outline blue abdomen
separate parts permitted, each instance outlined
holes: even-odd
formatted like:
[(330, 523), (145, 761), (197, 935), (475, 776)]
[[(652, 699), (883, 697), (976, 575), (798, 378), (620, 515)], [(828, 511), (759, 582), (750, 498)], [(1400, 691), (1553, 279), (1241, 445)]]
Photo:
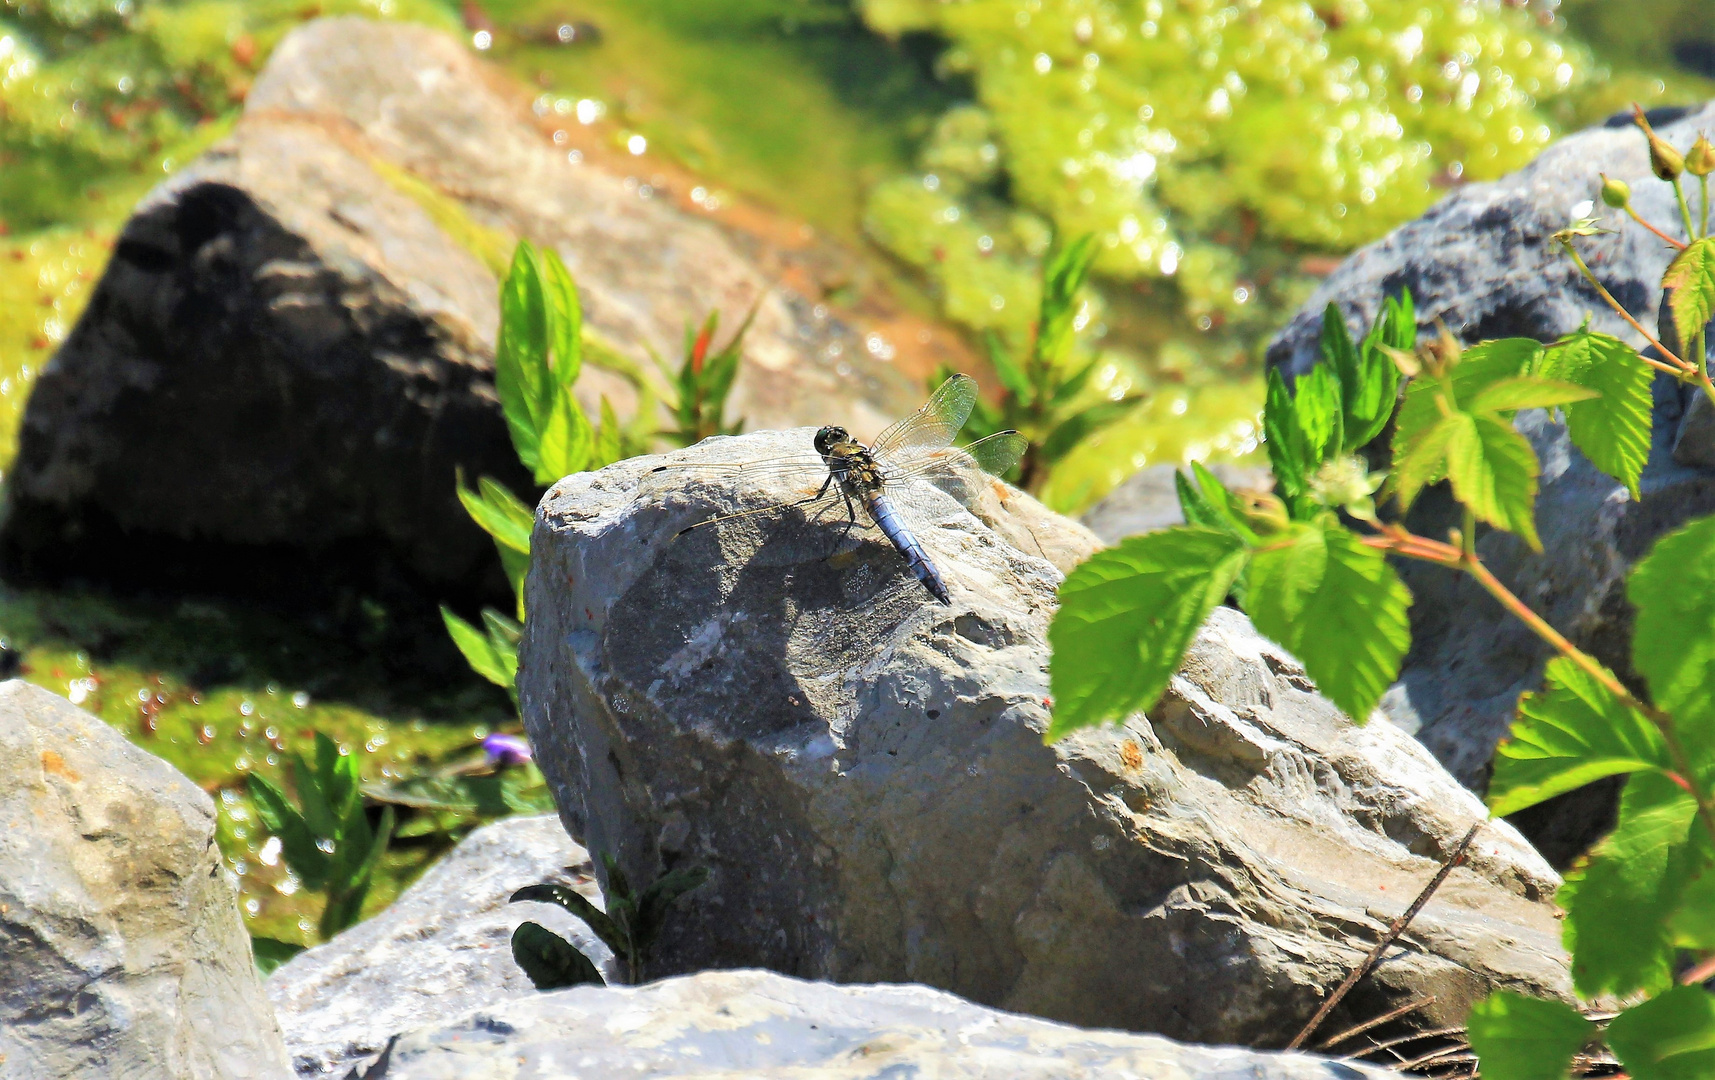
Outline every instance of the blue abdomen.
[(919, 540), (901, 520), (885, 495), (877, 493), (866, 497), (865, 506), (876, 523), (907, 562), (912, 572), (930, 593), (943, 604), (950, 604), (950, 596), (938, 570), (930, 560)]

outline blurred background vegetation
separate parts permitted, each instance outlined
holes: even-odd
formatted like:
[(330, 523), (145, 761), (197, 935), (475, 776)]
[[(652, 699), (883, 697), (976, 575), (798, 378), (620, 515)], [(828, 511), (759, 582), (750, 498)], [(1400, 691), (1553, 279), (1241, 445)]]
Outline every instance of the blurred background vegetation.
[[(1255, 453), (1261, 346), (1343, 254), (1419, 213), (1451, 186), (1515, 170), (1556, 137), (1638, 101), (1649, 107), (1715, 98), (1715, 0), (534, 0), (0, 0), (0, 474), (8, 465), (31, 379), (71, 328), (132, 205), (227, 131), (275, 42), (302, 20), (342, 12), (420, 22), (458, 33), (541, 95), (537, 103), (624, 145), (635, 137), (703, 179), (710, 201), (737, 197), (775, 209), (849, 248), (896, 300), (1013, 351), (1029, 347), (1043, 257), (1053, 238), (1094, 234), (1100, 247), (1077, 314), (1076, 365), (1099, 361), (1091, 400), (1141, 398), (1135, 410), (1064, 455), (1039, 489), (1053, 506), (1077, 511), (1145, 463)], [(220, 602), (0, 590), (0, 663), (98, 712), (217, 793), (223, 842), (257, 934), (311, 941), (314, 913), (257, 824), (242, 775), (255, 769), (285, 781), (284, 756), (324, 730), (363, 758), (367, 781), (459, 773), (483, 737), (515, 721), (504, 693), (453, 673), (405, 679), (333, 629), (284, 625)], [(471, 823), (494, 811), (418, 811), (402, 827), (368, 903), (379, 906)]]

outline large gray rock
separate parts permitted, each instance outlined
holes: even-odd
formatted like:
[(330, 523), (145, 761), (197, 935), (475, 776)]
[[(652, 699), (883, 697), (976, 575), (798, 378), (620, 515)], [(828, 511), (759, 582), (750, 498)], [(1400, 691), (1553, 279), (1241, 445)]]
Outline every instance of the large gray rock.
[[(1297, 376), (1316, 364), (1322, 313), (1328, 302), (1338, 303), (1355, 333), (1367, 331), (1384, 298), (1411, 289), (1422, 328), (1432, 328), (1438, 318), (1464, 341), (1520, 336), (1551, 340), (1577, 328), (1590, 315), (1595, 329), (1636, 341), (1636, 335), (1602, 300), (1549, 237), (1569, 224), (1582, 203), (1610, 232), (1580, 240), (1580, 250), (1605, 287), (1634, 314), (1654, 313), (1660, 300), (1666, 245), (1599, 201), (1600, 172), (1629, 183), (1638, 212), (1668, 232), (1683, 235), (1673, 191), (1650, 174), (1645, 141), (1626, 115), (1556, 142), (1524, 169), (1494, 182), (1468, 184), (1454, 190), (1420, 217), (1352, 255), (1326, 279), (1268, 349), (1268, 363)], [(1689, 147), (1698, 131), (1715, 129), (1715, 104), (1699, 110), (1655, 110), (1658, 133), (1683, 149)]]
[[(1116, 726), (1043, 745), (1049, 715), (1046, 630), (1060, 574), (934, 490), (923, 493), (922, 537), (948, 579), (953, 606), (932, 603), (886, 544), (868, 541), (855, 555), (824, 559), (839, 524), (788, 519), (770, 527), (674, 534), (702, 516), (792, 494), (785, 488), (639, 484), (659, 459), (642, 458), (560, 481), (539, 506), (519, 681), (526, 726), (569, 830), (642, 881), (673, 865), (706, 865), (713, 874), (668, 923), (652, 975), (748, 965), (833, 981), (919, 981), (995, 1006), (1085, 1025), (1137, 1028), (1200, 1041), (1282, 1045), (1425, 882), (1465, 829), (1487, 815), (1413, 740), (1386, 723), (1356, 728), (1313, 691), (1300, 666), (1227, 608), (1215, 614), (1159, 708)], [(1473, 998), (1498, 984), (1545, 996), (1568, 992), (1558, 926), (1546, 898), (1559, 879), (1506, 825), (1484, 824), (1470, 868), (1460, 869), (1350, 1006), (1360, 1016), (1423, 992), (1439, 995), (1424, 1022), (1458, 1021)], [(673, 460), (740, 460), (808, 450), (808, 431), (709, 441)]]
[(48, 691), (16, 680), (0, 684), (0, 1071), (14, 1080), (85, 1080), (96, 1076), (140, 1080), (283, 1080), (289, 1073), (280, 1035), (254, 966), (234, 887), (215, 844), (216, 811), (209, 796), (166, 763), (129, 743), (119, 732)]
[(567, 938), (607, 972), (612, 954), (582, 922), (555, 905), (507, 900), (516, 889), (551, 879), (570, 886), (602, 906), (586, 851), (567, 837), (557, 817), (543, 816), (506, 819), (475, 831), (382, 912), (324, 944), (304, 952), (276, 970), (266, 983), (298, 1075), (305, 1077), (344, 1076), (354, 1067), (367, 1068), (384, 1050), (391, 1037), (409, 1029), (446, 1023), (471, 1009), (538, 993), (510, 953), (510, 936), (520, 923), (532, 920)]
[[(1567, 223), (1575, 203), (1591, 199), (1607, 233), (1579, 242), (1597, 276), (1634, 314), (1644, 318), (1658, 310), (1668, 253), (1664, 244), (1597, 199), (1600, 172), (1627, 180), (1643, 215), (1670, 230), (1680, 218), (1669, 188), (1649, 175), (1644, 139), (1627, 121), (1578, 133), (1554, 145), (1526, 169), (1496, 182), (1463, 186), (1415, 221), (1352, 256), (1302, 309), (1270, 349), (1270, 360), (1300, 374), (1314, 362), (1322, 307), (1331, 300), (1366, 326), (1382, 296), (1410, 286), (1424, 328), (1438, 316), (1465, 342), (1518, 334), (1549, 342), (1594, 315), (1594, 325), (1642, 347), (1646, 343), (1601, 301), (1547, 236)], [(1595, 469), (1541, 411), (1526, 412), (1516, 422), (1533, 444), (1544, 466), (1536, 519), (1546, 551), (1535, 555), (1508, 534), (1487, 533), (1478, 549), (1499, 578), (1577, 644), (1629, 679), (1631, 611), (1624, 594), (1625, 575), (1660, 535), (1715, 507), (1715, 431), (1702, 406), (1686, 410), (1693, 395), (1664, 380), (1656, 386), (1655, 437), (1639, 500)], [(1401, 568), (1414, 594), (1412, 652), (1382, 707), (1389, 718), (1415, 734), (1462, 783), (1484, 791), (1494, 750), (1512, 722), (1519, 693), (1537, 688), (1550, 649), (1471, 581), (1440, 568), (1404, 563)], [(1522, 814), (1517, 823), (1553, 863), (1564, 866), (1612, 823), (1617, 781), (1607, 781)], [(1450, 504), (1433, 496), (1413, 512), (1413, 527), (1438, 538), (1458, 522)], [(1715, 128), (1715, 104), (1657, 129), (1683, 149), (1701, 129)]]
[(642, 988), (565, 990), (475, 1011), (455, 1022), (413, 1031), (391, 1051), (386, 1080), (510, 1080), (522, 1076), (638, 1076), (708, 1080), (867, 1080), (927, 1076), (950, 1080), (1067, 1080), (1102, 1077), (1147, 1077), (1151, 1080), (1377, 1080), (1398, 1075), (1375, 1068), (1335, 1063), (1305, 1055), (1180, 1045), (1158, 1037), (1070, 1027), (980, 1007), (923, 986), (830, 986), (759, 971), (728, 971), (669, 979)]
[[(496, 267), (520, 236), (559, 250), (578, 280), (592, 331), (648, 371), (650, 350), (676, 357), (685, 325), (718, 308), (730, 328), (758, 305), (731, 411), (757, 425), (838, 422), (868, 432), (909, 405), (915, 388), (865, 348), (863, 338), (776, 283), (720, 229), (590, 164), (572, 164), (532, 114), (528, 98), (454, 39), (422, 27), (342, 18), (313, 22), (287, 36), (252, 89), (235, 133), (145, 197), (126, 226), (84, 316), (40, 376), (26, 410), (18, 458), (9, 473), (5, 544), (12, 567), (47, 574), (108, 572), (158, 578), (177, 563), (203, 587), (220, 565), (207, 548), (238, 547), (234, 579), (255, 579), (254, 559), (272, 556), (282, 576), (317, 552), (319, 581), (346, 564), (362, 584), (399, 576), (446, 589), (501, 587), (491, 544), (459, 508), (453, 486), (456, 465), (528, 492), (494, 395), (492, 359), (498, 321)], [(602, 392), (627, 409), (628, 383), (592, 367), (580, 387), (592, 408)]]

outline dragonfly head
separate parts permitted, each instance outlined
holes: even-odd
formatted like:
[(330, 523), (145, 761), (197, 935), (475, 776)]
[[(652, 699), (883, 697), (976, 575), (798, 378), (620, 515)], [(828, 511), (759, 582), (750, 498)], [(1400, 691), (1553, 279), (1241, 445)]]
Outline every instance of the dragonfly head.
[(818, 430), (814, 438), (814, 446), (816, 450), (825, 460), (836, 445), (850, 442), (850, 436), (847, 430), (838, 426), (825, 426)]

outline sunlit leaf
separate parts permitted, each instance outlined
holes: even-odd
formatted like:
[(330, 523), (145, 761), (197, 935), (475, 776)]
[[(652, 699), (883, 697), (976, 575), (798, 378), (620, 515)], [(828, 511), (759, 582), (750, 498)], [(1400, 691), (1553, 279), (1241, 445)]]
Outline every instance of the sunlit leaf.
[(1308, 375), (1298, 378), (1294, 392), (1294, 409), (1304, 441), (1304, 470), (1307, 480), (1326, 461), (1339, 453), (1344, 440), (1342, 390), (1339, 376), (1332, 365), (1319, 362)]
[(1165, 689), (1199, 627), (1228, 591), (1247, 559), (1244, 543), (1230, 531), (1186, 526), (1130, 538), (1115, 547), (1097, 553), (1067, 576), (1059, 591), (1061, 605), (1050, 627), (1053, 715), (1048, 734), (1050, 739), (1152, 706)]
[[(1683, 350), (1690, 350), (1696, 336), (1708, 324), (1715, 309), (1715, 237), (1705, 237), (1693, 242), (1673, 259), (1664, 275), (1662, 287), (1672, 291), (1669, 300), (1674, 327)], [(1697, 357), (1687, 355), (1686, 359), (1696, 362)]]
[(1646, 678), (1653, 701), (1676, 715), (1680, 735), (1695, 761), (1715, 761), (1715, 516), (1695, 520), (1660, 540), (1632, 572), (1627, 585), (1628, 598), (1637, 611), (1632, 642), (1633, 666)]
[(1607, 1041), (1633, 1080), (1706, 1080), (1715, 1075), (1715, 997), (1700, 986), (1680, 986), (1624, 1011), (1610, 1022), (1606, 1034)]
[(1484, 521), (1512, 532), (1522, 539), (1534, 550), (1542, 550), (1533, 519), (1540, 467), (1530, 444), (1508, 421), (1492, 413), (1456, 413), (1445, 421), (1450, 430), (1446, 448), (1446, 471), (1457, 499)]
[(1283, 493), (1289, 498), (1301, 497), (1308, 491), (1308, 479), (1320, 464), (1319, 458), (1315, 460), (1300, 424), (1293, 397), (1277, 367), (1268, 371), (1264, 416), (1265, 443), (1273, 474)]
[(465, 486), (461, 474), (456, 483), (457, 495), (470, 517), (503, 547), (528, 555), (534, 514), (529, 507), (502, 485), (488, 477), (482, 477), (479, 482), (480, 494)]
[(510, 670), (504, 658), (498, 654), (494, 643), (488, 634), (472, 625), (442, 606), (441, 611), (448, 633), (473, 670), (487, 680), (508, 689), (512, 688), (515, 663)]
[(1652, 421), (1652, 373), (1632, 347), (1614, 337), (1582, 329), (1546, 349), (1539, 373), (1586, 387), (1600, 395), (1597, 400), (1570, 404), (1565, 409), (1569, 434), (1573, 442), (1597, 468), (1623, 482), (1635, 498), (1640, 497), (1639, 479), (1649, 454)]
[(1552, 408), (1590, 400), (1599, 396), (1595, 391), (1573, 383), (1529, 376), (1514, 376), (1494, 381), (1474, 395), (1465, 407), (1472, 412), (1509, 412), (1532, 408)]
[(1571, 1006), (1563, 1002), (1533, 998), (1505, 990), (1495, 992), (1474, 1005), (1466, 1020), (1469, 1042), (1478, 1055), (1481, 1072), (1485, 1080), (1567, 1080), (1573, 1056), (1596, 1037), (1596, 1027)]

